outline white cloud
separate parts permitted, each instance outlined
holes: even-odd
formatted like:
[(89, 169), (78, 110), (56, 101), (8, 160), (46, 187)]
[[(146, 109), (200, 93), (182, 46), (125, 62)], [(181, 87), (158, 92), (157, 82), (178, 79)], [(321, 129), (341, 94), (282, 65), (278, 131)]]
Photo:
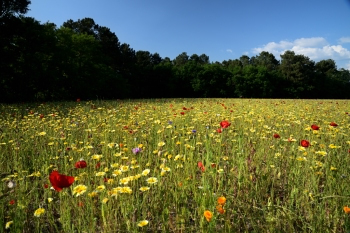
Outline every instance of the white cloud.
[[(297, 54), (304, 55), (317, 62), (317, 61), (325, 59), (332, 59), (336, 61), (340, 69), (341, 67), (349, 69), (350, 64), (345, 64), (345, 60), (350, 60), (350, 49), (346, 48), (341, 45), (332, 45), (327, 42), (327, 40), (321, 37), (314, 37), (310, 38), (301, 38), (291, 41), (283, 40), (277, 43), (275, 42), (270, 42), (260, 47), (252, 49), (252, 52), (255, 54), (261, 53), (262, 51), (266, 51), (272, 53), (278, 60), (281, 54), (288, 50), (294, 51)], [(339, 42), (346, 43), (350, 43), (350, 37), (343, 37), (339, 39)], [(341, 65), (337, 62), (340, 61)]]
[(350, 37), (342, 37), (337, 41), (342, 44), (345, 43), (350, 43)]
[(314, 37), (310, 38), (303, 38), (297, 39), (292, 43), (296, 46), (306, 47), (319, 46), (323, 46), (328, 44), (328, 43), (324, 38), (320, 37)]
[(234, 52), (230, 49), (225, 50), (230, 53)]

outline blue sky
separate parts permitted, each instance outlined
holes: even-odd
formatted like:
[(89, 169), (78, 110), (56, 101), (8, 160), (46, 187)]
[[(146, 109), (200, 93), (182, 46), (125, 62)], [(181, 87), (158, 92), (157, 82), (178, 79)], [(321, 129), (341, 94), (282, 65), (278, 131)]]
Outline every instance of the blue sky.
[(93, 18), (95, 22), (101, 26), (106, 26), (117, 35), (121, 43), (128, 43), (135, 51), (144, 50), (153, 53), (159, 53), (161, 57), (168, 57), (172, 59), (185, 51), (189, 56), (193, 54), (207, 54), (212, 62), (238, 58), (243, 55), (253, 56), (257, 55), (262, 51), (272, 52), (278, 60), (285, 50), (293, 50), (297, 54), (302, 54), (317, 62), (323, 59), (335, 59), (338, 68), (350, 69), (350, 0), (238, 0), (99, 0), (86, 0), (82, 1), (74, 0), (32, 0), (27, 16), (33, 17), (42, 23), (51, 22), (59, 26), (69, 19), (76, 20), (88, 17)]

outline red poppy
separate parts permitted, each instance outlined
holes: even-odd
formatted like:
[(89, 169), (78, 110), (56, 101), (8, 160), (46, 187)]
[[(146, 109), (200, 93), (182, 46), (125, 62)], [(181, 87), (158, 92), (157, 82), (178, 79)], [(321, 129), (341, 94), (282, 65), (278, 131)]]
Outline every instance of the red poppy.
[(181, 116), (182, 115), (186, 114), (184, 112), (180, 112)]
[(280, 138), (280, 135), (276, 133), (272, 136), (275, 138)]
[(40, 116), (40, 119), (44, 118), (44, 114), (40, 114), (39, 118)]
[(46, 189), (50, 187), (49, 186), (48, 184), (44, 184), (44, 188)]
[(330, 126), (334, 126), (335, 127), (339, 125), (334, 122), (332, 122), (331, 121)]
[(54, 171), (50, 173), (49, 179), (51, 183), (51, 184), (56, 191), (60, 192), (63, 188), (68, 187), (73, 184), (74, 180), (74, 177), (72, 176), (68, 176), (60, 174), (59, 173), (58, 171)]
[(221, 122), (220, 121), (220, 126), (223, 128), (228, 128), (231, 124), (231, 123), (225, 120)]
[(309, 141), (305, 140), (301, 140), (300, 145), (303, 147), (309, 147), (310, 145)]
[(222, 133), (222, 129), (220, 128), (218, 128), (217, 131), (218, 133)]
[(15, 204), (15, 200), (10, 200), (9, 203), (10, 205), (14, 205)]
[(202, 162), (200, 160), (197, 164), (198, 168), (200, 168), (203, 173), (205, 170), (205, 168)]
[(101, 164), (102, 163), (98, 162), (95, 167), (96, 169), (100, 168)]
[(75, 163), (75, 165), (76, 168), (83, 168), (87, 167), (87, 165), (86, 161), (82, 160), (81, 160)]
[(311, 125), (311, 128), (314, 130), (319, 130), (320, 127), (316, 125)]

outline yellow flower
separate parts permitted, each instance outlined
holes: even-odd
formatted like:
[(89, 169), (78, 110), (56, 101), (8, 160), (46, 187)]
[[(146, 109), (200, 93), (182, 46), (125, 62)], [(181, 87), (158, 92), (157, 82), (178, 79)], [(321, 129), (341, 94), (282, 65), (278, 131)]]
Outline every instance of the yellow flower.
[(207, 210), (205, 211), (204, 212), (204, 216), (208, 222), (211, 221), (212, 216), (213, 218), (213, 213), (211, 211)]
[(48, 203), (51, 203), (53, 200), (53, 198), (48, 198)]
[(87, 186), (83, 185), (80, 185), (76, 186), (73, 190), (73, 195), (77, 194), (76, 195), (76, 197), (81, 195), (86, 192), (87, 188)]
[(143, 188), (142, 186), (139, 190), (143, 192), (147, 191), (151, 188), (149, 187), (144, 186)]
[(37, 135), (41, 136), (45, 136), (46, 134), (46, 132), (41, 132)]
[(158, 146), (161, 147), (165, 145), (165, 142), (161, 141), (163, 142), (160, 142), (159, 141)]
[(113, 184), (115, 180), (113, 179), (108, 179), (107, 183), (109, 184)]
[(10, 221), (6, 223), (5, 229), (9, 229), (11, 224), (13, 224), (13, 221)]
[(333, 144), (331, 144), (330, 143), (329, 148), (333, 149), (340, 148), (342, 146), (337, 146)]
[(106, 204), (109, 200), (108, 198), (104, 198), (102, 201), (102, 203)]
[(127, 185), (129, 183), (130, 179), (129, 177), (125, 177), (121, 179), (120, 179), (119, 183), (125, 185)]
[(90, 197), (95, 197), (99, 194), (95, 191), (92, 192), (87, 195)]
[(163, 166), (162, 171), (169, 172), (172, 170), (168, 167), (164, 167)]
[(39, 208), (34, 212), (34, 216), (37, 217), (39, 217), (43, 214), (45, 213), (45, 209), (41, 208)]
[(102, 155), (94, 154), (93, 156), (92, 154), (92, 159), (95, 160), (99, 161), (103, 156)]
[(149, 222), (148, 220), (143, 220), (139, 222), (138, 225), (139, 227), (143, 227), (147, 225)]
[(220, 174), (224, 173), (224, 171), (221, 167), (221, 169), (219, 169), (216, 171)]
[(125, 165), (122, 165), (120, 168), (121, 171), (124, 172), (128, 171), (129, 170), (129, 166)]
[(103, 172), (98, 172), (97, 171), (96, 176), (103, 176), (107, 173)]
[(158, 182), (158, 179), (154, 177), (151, 177), (146, 180), (148, 184), (154, 184)]
[(105, 185), (101, 185), (97, 187), (96, 190), (97, 192), (101, 192), (101, 191), (105, 190)]
[(120, 170), (114, 170), (112, 173), (112, 174), (114, 177), (118, 176), (122, 174), (122, 171)]
[(113, 188), (112, 190), (107, 193), (112, 196), (117, 196), (118, 193), (122, 193), (121, 192), (122, 187), (116, 187), (118, 188)]
[(121, 193), (126, 193), (131, 194), (132, 193), (132, 189), (129, 187), (122, 187), (120, 190)]
[(307, 161), (306, 157), (297, 157), (296, 159), (299, 161)]
[(325, 151), (317, 151), (314, 153), (325, 156), (327, 155), (327, 152)]
[(118, 147), (118, 144), (114, 143), (108, 143), (107, 146), (112, 149), (112, 148), (117, 147)]
[(151, 170), (150, 169), (146, 169), (144, 170), (143, 170), (141, 174), (144, 176), (147, 176)]

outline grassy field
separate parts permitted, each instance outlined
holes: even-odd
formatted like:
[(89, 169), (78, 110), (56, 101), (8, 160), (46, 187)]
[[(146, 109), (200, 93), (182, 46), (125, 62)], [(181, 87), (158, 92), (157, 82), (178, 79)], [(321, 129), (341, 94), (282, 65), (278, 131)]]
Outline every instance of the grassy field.
[(2, 183), (0, 190), (0, 232), (6, 232), (186, 232), (350, 232), (350, 226), (350, 168), (350, 100), (273, 100), (251, 99), (160, 99), (154, 100), (72, 102), (11, 105), (0, 105), (0, 178)]

